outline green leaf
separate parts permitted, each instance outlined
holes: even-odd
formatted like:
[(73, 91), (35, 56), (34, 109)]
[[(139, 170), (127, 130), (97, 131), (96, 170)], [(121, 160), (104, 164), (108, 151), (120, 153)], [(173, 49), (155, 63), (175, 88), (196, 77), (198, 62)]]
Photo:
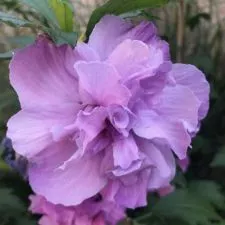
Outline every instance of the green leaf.
[(225, 145), (216, 155), (212, 161), (210, 165), (212, 166), (210, 167), (225, 167)]
[(11, 59), (12, 55), (12, 51), (7, 51), (9, 52), (0, 53), (0, 59), (7, 60), (7, 59)]
[(3, 22), (4, 22), (12, 26), (20, 27), (21, 26), (30, 26), (32, 25), (31, 22), (30, 22), (26, 20), (21, 19), (13, 15), (5, 13), (0, 11), (0, 21)]
[(78, 36), (76, 32), (64, 32), (58, 29), (56, 29), (46, 28), (46, 32), (52, 37), (55, 43), (59, 45), (64, 44), (69, 44), (73, 46), (75, 46), (75, 45), (77, 41)]
[(13, 210), (21, 212), (22, 210), (22, 213), (25, 208), (25, 207), (17, 196), (13, 195), (11, 190), (6, 188), (0, 188), (0, 213), (4, 212), (10, 209)]
[(35, 36), (33, 36), (29, 35), (31, 36), (24, 35), (20, 35), (22, 36), (17, 36), (7, 37), (7, 41), (12, 45), (16, 45), (18, 47), (24, 47), (28, 45), (33, 43), (35, 40)]
[(72, 32), (73, 28), (73, 9), (69, 3), (68, 1), (64, 0), (49, 0), (49, 3), (53, 10), (58, 21), (60, 27), (63, 31), (68, 32)]
[(59, 25), (56, 17), (54, 13), (49, 4), (48, 0), (19, 0), (20, 2), (25, 4), (29, 6), (35, 10), (36, 10), (36, 12), (44, 17), (48, 22), (50, 24), (54, 25), (55, 27), (59, 27)]
[(200, 196), (208, 201), (216, 207), (219, 208), (223, 208), (225, 204), (225, 197), (223, 193), (222, 194), (221, 186), (218, 184), (212, 181), (206, 181), (208, 180), (203, 181), (197, 180), (199, 181), (192, 181), (189, 186), (189, 190), (193, 193)]
[(90, 37), (89, 36), (93, 29), (95, 25), (104, 15), (109, 14), (119, 15), (133, 11), (139, 10), (147, 8), (159, 7), (167, 3), (169, 1), (167, 0), (110, 0), (107, 2), (102, 6), (96, 9), (92, 14), (89, 21), (87, 28), (86, 37)]
[(201, 198), (188, 192), (188, 190), (178, 190), (168, 196), (165, 197), (160, 199), (158, 203), (154, 206), (152, 211), (153, 215), (164, 218), (174, 218), (179, 219), (191, 225), (199, 225), (199, 224), (203, 225), (210, 224), (210, 220), (220, 221), (221, 219), (219, 215), (215, 212), (215, 210), (208, 202)]

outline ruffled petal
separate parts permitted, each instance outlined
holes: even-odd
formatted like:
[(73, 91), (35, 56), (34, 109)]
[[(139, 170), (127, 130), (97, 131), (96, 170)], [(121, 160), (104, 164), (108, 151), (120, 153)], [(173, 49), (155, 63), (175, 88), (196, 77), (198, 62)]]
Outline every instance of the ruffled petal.
[(151, 140), (157, 139), (161, 139), (171, 147), (174, 152), (180, 159), (184, 159), (186, 156), (187, 149), (190, 145), (191, 139), (186, 130), (181, 122), (173, 121), (166, 120), (155, 113), (156, 112), (150, 111), (141, 111), (140, 109), (137, 121), (133, 128), (134, 132), (140, 137), (142, 137)]
[(145, 21), (136, 26), (129, 22), (124, 20), (119, 17), (111, 15), (105, 15), (95, 27), (90, 37), (88, 44), (97, 52), (98, 52), (102, 60), (106, 59), (114, 49), (114, 48), (122, 42), (127, 39), (135, 40), (139, 40), (149, 45), (154, 46), (159, 45), (163, 53), (165, 59), (170, 59), (168, 45), (165, 41), (161, 41), (157, 33), (157, 29), (153, 23)]
[(149, 60), (150, 53), (149, 48), (147, 45), (140, 41), (127, 39), (117, 46), (114, 51), (110, 54), (108, 59), (107, 60), (110, 64), (115, 65), (114, 66), (122, 77), (123, 80), (127, 80), (130, 76), (138, 70), (136, 69), (141, 70), (145, 65), (146, 67)]
[(133, 209), (138, 207), (142, 207), (147, 205), (147, 191), (149, 179), (150, 170), (143, 170), (138, 174), (138, 178), (134, 184), (128, 184), (128, 185), (121, 183), (119, 188), (115, 196), (115, 201), (122, 206), (127, 208), (131, 208)]
[(119, 138), (115, 141), (113, 143), (113, 150), (114, 164), (116, 168), (118, 166), (125, 170), (129, 168), (133, 162), (138, 160), (140, 159), (138, 146), (137, 145), (134, 140), (132, 136), (130, 136), (126, 138)]
[(169, 186), (171, 182), (175, 175), (176, 168), (175, 159), (168, 145), (167, 144), (163, 144), (163, 142), (158, 141), (157, 143), (151, 142), (147, 140), (141, 139), (140, 138), (138, 142), (140, 147), (140, 148), (146, 155), (147, 160), (148, 158), (148, 162), (151, 167), (151, 172), (149, 180), (148, 187), (151, 190), (155, 190), (161, 188), (163, 188)]
[(97, 104), (98, 105), (107, 106), (113, 104), (117, 104), (121, 105), (126, 106), (130, 97), (130, 92), (126, 87), (119, 83), (120, 77), (114, 68), (110, 65), (106, 63), (94, 62), (89, 63), (83, 62), (79, 62), (75, 64), (75, 68), (79, 76), (79, 82), (80, 90), (82, 91), (83, 99), (85, 99), (85, 102), (93, 105)]
[(107, 58), (107, 57), (112, 51), (115, 47), (117, 45), (123, 40), (121, 36), (122, 36), (128, 32), (133, 26), (131, 23), (128, 23), (117, 16), (107, 15), (102, 18), (99, 23), (96, 24), (90, 36), (88, 44), (89, 45), (97, 52), (98, 52), (100, 56), (103, 60)]
[(168, 87), (164, 88), (160, 96), (157, 96), (159, 102), (154, 106), (154, 110), (157, 111), (160, 116), (170, 119), (174, 121), (182, 121), (184, 125), (188, 130), (190, 133), (195, 132), (198, 126), (198, 112), (200, 105), (200, 104), (199, 100), (198, 100), (190, 89), (183, 86), (177, 85), (178, 86)]
[(169, 74), (176, 80), (177, 84), (179, 84), (188, 87), (195, 95), (199, 100), (201, 104), (199, 111), (199, 119), (203, 119), (206, 115), (208, 111), (209, 105), (209, 96), (210, 88), (209, 84), (205, 78), (205, 75), (198, 69), (194, 66), (192, 65), (178, 64), (174, 64), (172, 70)]
[(86, 199), (91, 197), (98, 193), (106, 184), (106, 179), (100, 175), (99, 169), (101, 160), (101, 156), (97, 155), (90, 158), (79, 158), (79, 160), (74, 160), (69, 163), (64, 169), (58, 169), (64, 162), (70, 158), (73, 153), (77, 150), (74, 142), (63, 141), (54, 145), (53, 145), (46, 149), (30, 163), (29, 168), (29, 179), (31, 186), (35, 193), (39, 194), (43, 196), (49, 201), (55, 204), (61, 204), (67, 206), (74, 205), (78, 205)]
[(65, 45), (59, 47), (55, 46), (52, 42), (40, 36), (36, 43), (16, 52), (10, 64), (10, 81), (13, 87), (16, 91), (19, 97), (21, 107), (32, 110), (38, 107), (41, 108), (40, 110), (52, 107), (70, 103), (76, 104), (79, 100), (77, 88), (77, 79), (74, 73), (73, 64), (75, 63), (76, 59), (72, 49), (69, 46)]

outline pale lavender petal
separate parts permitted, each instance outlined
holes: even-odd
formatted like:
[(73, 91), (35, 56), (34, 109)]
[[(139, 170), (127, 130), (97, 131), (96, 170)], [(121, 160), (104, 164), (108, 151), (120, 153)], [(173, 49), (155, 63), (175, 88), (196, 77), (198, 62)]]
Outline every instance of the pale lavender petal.
[(175, 175), (176, 168), (175, 159), (168, 145), (165, 144), (161, 141), (157, 141), (157, 143), (152, 142), (145, 139), (138, 139), (138, 143), (141, 151), (142, 151), (146, 154), (147, 164), (148, 165), (152, 168), (151, 170), (149, 182), (148, 187), (151, 190), (155, 190), (169, 185), (170, 181), (171, 182)]
[(114, 51), (110, 54), (107, 60), (110, 64), (114, 65), (114, 66), (122, 77), (123, 80), (125, 81), (130, 78), (137, 68), (140, 70), (140, 68), (144, 68), (145, 65), (146, 67), (149, 60), (150, 55), (150, 51), (148, 46), (142, 42), (137, 40), (133, 40), (127, 39), (117, 46)]
[(100, 61), (100, 58), (96, 51), (90, 47), (91, 46), (83, 42), (77, 44), (74, 50), (76, 55), (77, 54), (78, 54), (79, 60), (90, 61)]
[(183, 85), (189, 88), (194, 93), (201, 103), (201, 105), (199, 111), (199, 118), (202, 119), (205, 117), (208, 111), (209, 103), (209, 97), (210, 87), (203, 73), (193, 65), (178, 64), (174, 64), (171, 72), (170, 73), (171, 76), (175, 78), (176, 82), (181, 85)]
[(8, 122), (7, 127), (8, 125), (7, 136), (12, 140), (12, 144), (17, 153), (26, 157), (29, 158), (33, 156), (44, 149), (49, 145), (53, 143), (53, 136), (52, 129), (56, 126), (64, 127), (69, 124), (74, 120), (74, 116), (77, 110), (75, 105), (70, 105), (62, 108), (58, 107), (55, 112), (53, 108), (52, 111), (44, 111), (40, 112), (30, 111), (32, 112), (22, 110), (12, 117)]
[(156, 112), (150, 111), (143, 111), (139, 113), (139, 118), (136, 123), (133, 129), (136, 134), (141, 137), (151, 140), (158, 139), (162, 139), (167, 143), (168, 143), (175, 153), (180, 159), (184, 159), (186, 156), (187, 149), (190, 145), (191, 139), (186, 130), (181, 122), (173, 121), (166, 120), (155, 113)]
[(91, 110), (92, 111), (87, 111), (83, 110), (78, 113), (77, 116), (74, 126), (77, 131), (78, 129), (81, 133), (83, 130), (84, 134), (84, 138), (82, 141), (82, 146), (84, 149), (105, 127), (105, 121), (107, 116), (107, 112), (105, 108), (103, 107), (96, 107)]
[(154, 107), (155, 111), (157, 111), (160, 116), (170, 119), (174, 121), (182, 121), (185, 127), (187, 128), (190, 133), (196, 131), (198, 124), (198, 111), (200, 104), (199, 100), (197, 99), (190, 89), (183, 86), (178, 85), (176, 86), (170, 87), (166, 87), (158, 97), (158, 102)]
[(118, 166), (125, 170), (129, 168), (129, 167), (133, 162), (138, 160), (140, 159), (138, 146), (132, 136), (130, 135), (129, 137), (125, 138), (119, 138), (113, 142), (113, 150), (114, 164), (116, 167)]
[(108, 118), (116, 130), (123, 135), (123, 136), (128, 137), (130, 128), (132, 125), (133, 114), (131, 112), (128, 108), (120, 106), (121, 105), (111, 105), (107, 108), (108, 114)]
[(126, 39), (139, 40), (149, 45), (161, 45), (160, 47), (164, 54), (164, 58), (169, 60), (169, 51), (168, 44), (165, 42), (160, 40), (157, 34), (157, 30), (154, 24), (150, 22), (145, 21), (136, 26), (131, 23), (120, 18), (112, 15), (105, 15), (95, 27), (91, 35), (88, 43), (91, 47), (97, 51), (103, 60), (107, 58), (110, 53), (112, 52), (115, 47)]
[(121, 36), (125, 35), (133, 26), (132, 24), (127, 22), (116, 16), (108, 15), (106, 15), (101, 19), (99, 23), (96, 24), (94, 30), (93, 30), (91, 35), (90, 35), (88, 44), (97, 52), (98, 52), (101, 57), (104, 61), (107, 57), (117, 45), (123, 41), (123, 39)]
[(115, 201), (121, 205), (125, 207), (134, 209), (134, 208), (146, 206), (147, 202), (147, 188), (149, 180), (149, 176), (150, 170), (144, 170), (138, 175), (138, 179), (136, 183), (132, 185), (120, 185), (120, 187), (116, 195), (115, 196)]
[[(87, 63), (85, 62), (80, 62), (75, 64), (75, 68), (79, 76), (79, 83), (80, 89), (85, 91), (88, 94), (82, 98), (91, 102), (86, 103), (101, 105), (106, 106), (113, 104), (117, 104), (121, 105), (126, 106), (130, 97), (130, 92), (126, 87), (119, 83), (120, 77), (118, 73), (116, 72), (115, 68), (110, 65), (111, 64), (96, 62)], [(85, 94), (83, 91), (83, 95)]]

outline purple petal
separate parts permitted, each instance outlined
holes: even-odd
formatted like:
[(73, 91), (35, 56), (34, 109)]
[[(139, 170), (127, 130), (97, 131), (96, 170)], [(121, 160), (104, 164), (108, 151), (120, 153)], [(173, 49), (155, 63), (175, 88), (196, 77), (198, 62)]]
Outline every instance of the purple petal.
[(150, 52), (149, 47), (142, 42), (137, 40), (133, 40), (127, 39), (117, 46), (114, 51), (110, 54), (108, 59), (106, 60), (115, 67), (121, 76), (123, 76), (123, 80), (127, 80), (135, 72), (136, 72), (137, 68), (139, 69), (145, 66), (147, 66), (147, 64), (149, 60)]
[(16, 91), (19, 97), (20, 103), (23, 109), (24, 108), (32, 110), (37, 108), (45, 108), (54, 107), (70, 103), (76, 104), (79, 100), (77, 88), (77, 80), (74, 74), (73, 65), (76, 59), (72, 49), (66, 45), (59, 47), (57, 47), (47, 39), (39, 38), (36, 43), (16, 52), (10, 64), (10, 81), (13, 87)]
[(100, 61), (100, 58), (95, 50), (91, 48), (88, 44), (81, 42), (82, 43), (78, 43), (75, 48), (75, 54), (79, 54), (78, 55), (80, 59), (78, 60), (91, 61)]
[(123, 41), (123, 40), (122, 36), (126, 34), (133, 26), (132, 24), (127, 22), (116, 16), (115, 16), (108, 15), (103, 17), (100, 21), (95, 27), (90, 36), (88, 44), (89, 45), (97, 52), (98, 52), (101, 57), (104, 61), (107, 57), (117, 45)]
[(161, 41), (157, 33), (157, 29), (153, 23), (145, 21), (136, 26), (131, 23), (120, 18), (112, 15), (105, 15), (95, 27), (90, 37), (88, 44), (94, 49), (98, 52), (101, 57), (101, 59), (105, 60), (117, 45), (118, 45), (122, 42), (127, 39), (135, 40), (139, 40), (151, 46), (157, 46), (162, 50), (164, 59), (169, 59), (170, 57), (168, 44), (164, 41)]
[(139, 118), (136, 123), (133, 129), (136, 134), (140, 137), (142, 137), (151, 140), (157, 139), (161, 139), (165, 141), (165, 143), (168, 143), (178, 157), (181, 159), (185, 158), (188, 146), (190, 145), (191, 139), (186, 130), (181, 122), (173, 121), (166, 120), (155, 113), (156, 112), (150, 111), (140, 111), (139, 114)]
[(99, 174), (99, 169), (101, 158), (100, 154), (91, 158), (81, 158), (78, 160), (74, 160), (69, 163), (63, 170), (59, 168), (64, 162), (70, 158), (73, 153), (77, 150), (74, 142), (64, 141), (51, 146), (44, 151), (37, 157), (36, 157), (34, 162), (30, 164), (29, 171), (29, 178), (31, 186), (35, 193), (39, 194), (43, 196), (49, 201), (55, 204), (62, 204), (66, 206), (75, 205), (79, 204), (86, 199), (91, 197), (98, 193), (106, 184), (106, 180)]
[(148, 186), (149, 190), (154, 190), (168, 186), (174, 177), (175, 176), (176, 168), (175, 159), (168, 145), (164, 144), (163, 143), (163, 142), (158, 141), (157, 143), (153, 143), (149, 141), (143, 139), (139, 139), (139, 141), (140, 149), (145, 153), (151, 167), (152, 167), (149, 181)]
[(113, 150), (114, 164), (116, 167), (118, 166), (125, 170), (129, 168), (129, 167), (133, 162), (138, 160), (140, 159), (138, 146), (137, 145), (134, 140), (132, 136), (130, 136), (126, 138), (118, 138), (113, 144)]
[(142, 207), (147, 205), (147, 188), (149, 180), (149, 176), (150, 170), (143, 170), (138, 176), (138, 178), (136, 182), (132, 185), (128, 185), (120, 184), (120, 186), (116, 195), (115, 196), (115, 201), (122, 206), (133, 209), (138, 207)]
[(119, 83), (120, 78), (114, 67), (106, 63), (94, 62), (88, 63), (84, 62), (80, 62), (75, 64), (75, 68), (79, 76), (79, 85), (81, 90), (83, 90), (83, 98), (89, 101), (89, 104), (95, 104), (99, 105), (106, 106), (113, 104), (117, 104), (121, 105), (126, 106), (130, 97), (130, 92), (126, 87)]
[(208, 111), (209, 103), (209, 94), (210, 88), (209, 84), (205, 78), (204, 74), (198, 69), (194, 66), (192, 65), (178, 64), (174, 64), (171, 72), (170, 73), (171, 76), (175, 78), (176, 82), (181, 85), (183, 85), (187, 87), (194, 93), (201, 103), (201, 105), (199, 111), (199, 118), (202, 119), (205, 117)]
[(154, 109), (158, 112), (160, 116), (170, 119), (174, 121), (182, 121), (190, 133), (196, 131), (198, 124), (198, 111), (200, 104), (200, 102), (190, 90), (190, 89), (183, 86), (178, 85), (176, 86), (170, 87), (164, 88), (164, 89), (159, 97), (159, 102), (154, 107)]
[(74, 106), (69, 106), (62, 109), (58, 108), (57, 111), (29, 112), (24, 111), (22, 110), (15, 115), (9, 120), (7, 125), (8, 127), (7, 136), (12, 140), (12, 144), (16, 152), (19, 154), (29, 158), (33, 156), (41, 151), (51, 144), (52, 144), (53, 140), (53, 135), (51, 131), (56, 125), (63, 127), (69, 124), (73, 121), (76, 110)]

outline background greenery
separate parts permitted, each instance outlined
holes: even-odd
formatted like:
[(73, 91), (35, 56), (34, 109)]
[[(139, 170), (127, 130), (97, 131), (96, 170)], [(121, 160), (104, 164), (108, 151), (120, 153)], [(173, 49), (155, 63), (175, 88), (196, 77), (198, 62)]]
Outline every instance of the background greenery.
[[(181, 62), (194, 64), (204, 71), (211, 86), (210, 111), (203, 123), (200, 132), (193, 142), (193, 148), (189, 150), (191, 162), (188, 172), (183, 174), (178, 170), (177, 176), (174, 181), (177, 190), (168, 196), (160, 199), (156, 194), (150, 194), (148, 207), (127, 212), (129, 218), (122, 224), (181, 225), (225, 225), (225, 181), (224, 177), (225, 169), (225, 43), (224, 34), (225, 21), (223, 17), (225, 13), (218, 13), (225, 4), (225, 0), (203, 0), (207, 6), (205, 10), (201, 7), (198, 0), (172, 0), (167, 4), (157, 9), (148, 9), (142, 10), (143, 6), (139, 7), (134, 3), (135, 7), (121, 8), (121, 0), (111, 0), (110, 4), (105, 5), (93, 14), (89, 23), (87, 35), (89, 34), (93, 26), (104, 13), (122, 14), (123, 17), (129, 17), (135, 20), (146, 19), (155, 21), (159, 27), (161, 36), (170, 43), (173, 62)], [(9, 117), (17, 111), (19, 107), (16, 96), (9, 84), (8, 77), (8, 65), (11, 54), (10, 50), (32, 43), (36, 34), (42, 30), (49, 33), (57, 43), (68, 43), (73, 45), (80, 34), (77, 30), (83, 31), (90, 13), (91, 9), (95, 7), (95, 3), (88, 6), (76, 0), (75, 9), (76, 20), (73, 19), (71, 10), (72, 6), (67, 1), (59, 0), (51, 1), (50, 7), (53, 9), (53, 13), (47, 9), (43, 12), (43, 5), (38, 3), (48, 2), (44, 0), (0, 0), (0, 19), (10, 25), (0, 24), (0, 52), (5, 54), (0, 54), (0, 140), (4, 137), (6, 129), (5, 125)], [(6, 165), (3, 160), (0, 160), (0, 225), (17, 225), (36, 224), (37, 218), (28, 214), (27, 209), (29, 204), (28, 195), (32, 192), (26, 182), (15, 172)], [(60, 11), (55, 5), (60, 1), (66, 11), (64, 23), (59, 19)], [(144, 8), (148, 8), (150, 2), (156, 4), (165, 2), (155, 0), (141, 1), (145, 4)], [(10, 13), (10, 18), (3, 14)], [(136, 0), (128, 0), (132, 3)], [(21, 29), (21, 25), (27, 27)], [(102, 2), (98, 1), (96, 5)]]

